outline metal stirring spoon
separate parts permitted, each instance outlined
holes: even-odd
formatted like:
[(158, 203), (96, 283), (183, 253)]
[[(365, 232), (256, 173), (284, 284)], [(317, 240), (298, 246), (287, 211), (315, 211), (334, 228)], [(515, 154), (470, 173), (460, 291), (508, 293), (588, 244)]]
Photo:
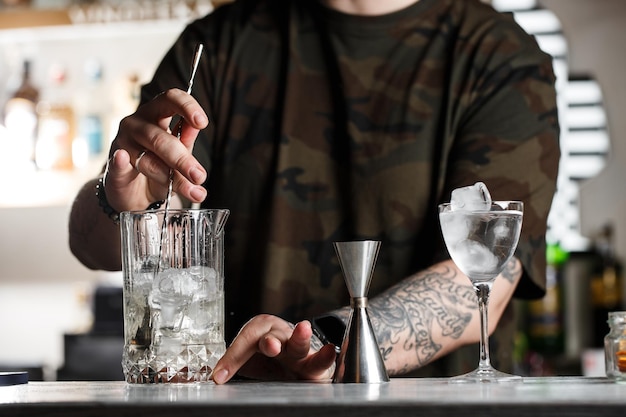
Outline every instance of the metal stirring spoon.
[[(158, 259), (156, 270), (157, 274), (160, 271), (161, 265), (163, 243), (165, 238), (168, 214), (172, 192), (173, 184), (174, 170), (170, 168), (169, 173), (169, 180), (167, 196), (165, 202), (164, 215), (161, 232)], [(188, 84), (187, 94), (191, 94), (193, 84), (203, 49), (203, 44), (199, 43), (196, 47), (191, 67), (191, 72)], [(180, 141), (184, 120), (181, 116), (176, 128), (177, 132), (177, 137)]]
[[(191, 72), (188, 84), (187, 94), (191, 94), (193, 84), (195, 76), (201, 56), (203, 49), (203, 44), (197, 44), (193, 59), (191, 68)], [(169, 175), (169, 183), (168, 190), (165, 207), (166, 215), (168, 210), (172, 192), (174, 171), (170, 168)], [(184, 120), (181, 116), (181, 118), (177, 124), (177, 137), (180, 141)]]

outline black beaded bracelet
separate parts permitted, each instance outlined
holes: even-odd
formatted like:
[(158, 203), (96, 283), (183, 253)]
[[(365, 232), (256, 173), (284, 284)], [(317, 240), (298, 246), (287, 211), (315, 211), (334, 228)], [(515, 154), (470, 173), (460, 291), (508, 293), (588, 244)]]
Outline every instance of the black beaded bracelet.
[[(100, 177), (95, 185), (96, 195), (98, 199), (99, 206), (101, 207), (103, 211), (115, 224), (119, 224), (120, 218), (120, 213), (110, 206), (106, 196), (103, 179), (104, 178)], [(148, 206), (145, 210), (155, 210), (160, 208), (165, 202), (165, 200), (161, 200), (153, 203)]]

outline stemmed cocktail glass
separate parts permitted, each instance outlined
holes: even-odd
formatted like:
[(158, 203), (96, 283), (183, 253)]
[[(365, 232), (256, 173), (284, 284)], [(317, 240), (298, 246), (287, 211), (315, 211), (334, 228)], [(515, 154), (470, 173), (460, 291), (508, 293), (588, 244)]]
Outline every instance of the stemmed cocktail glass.
[(450, 382), (513, 382), (521, 379), (521, 377), (500, 372), (493, 368), (490, 361), (488, 337), (488, 304), (489, 296), (494, 280), (502, 271), (516, 249), (521, 230), (523, 211), (523, 203), (518, 201), (494, 201), (458, 207), (451, 203), (439, 204), (439, 218), (444, 239), (451, 257), (459, 269), (468, 276), (474, 287), (477, 296), (480, 315), (480, 358), (478, 367), (472, 372), (451, 378)]

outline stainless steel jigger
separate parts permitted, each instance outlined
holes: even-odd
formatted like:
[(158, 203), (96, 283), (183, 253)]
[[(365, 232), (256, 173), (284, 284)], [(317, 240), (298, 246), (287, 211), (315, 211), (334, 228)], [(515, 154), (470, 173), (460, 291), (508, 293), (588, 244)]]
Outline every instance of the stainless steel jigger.
[(380, 245), (379, 241), (357, 241), (353, 242), (335, 242), (334, 247), (338, 256), (348, 290), (350, 294), (352, 311), (342, 344), (333, 381), (341, 383), (380, 383), (389, 381), (380, 350), (366, 309), (368, 302), (367, 296)]

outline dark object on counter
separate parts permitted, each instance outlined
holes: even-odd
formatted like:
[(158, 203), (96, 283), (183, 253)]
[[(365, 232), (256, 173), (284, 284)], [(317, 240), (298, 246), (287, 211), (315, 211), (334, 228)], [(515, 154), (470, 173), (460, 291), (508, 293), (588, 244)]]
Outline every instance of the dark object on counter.
[(102, 335), (123, 335), (123, 291), (122, 287), (106, 286), (98, 286), (95, 290), (93, 305), (93, 310), (94, 318), (93, 327), (91, 333)]
[(57, 380), (62, 381), (74, 380), (79, 381), (118, 381), (124, 379), (121, 364), (124, 341), (123, 334), (123, 290), (121, 286), (97, 286), (94, 292), (92, 308), (94, 319), (92, 329), (88, 333), (64, 335), (64, 364), (57, 372)]
[(24, 384), (28, 383), (28, 372), (24, 371), (18, 372), (0, 372), (0, 386), (16, 385), (20, 384)]
[(320, 340), (324, 344), (333, 343), (338, 350), (342, 343), (346, 328), (346, 325), (336, 316), (329, 314), (328, 315), (320, 316), (311, 319), (311, 323), (313, 332)]
[(121, 363), (124, 341), (123, 336), (88, 333), (90, 334), (64, 334), (64, 366), (57, 371), (57, 380), (62, 381), (120, 381), (124, 380)]
[(9, 373), (14, 374), (26, 372), (28, 376), (28, 381), (44, 381), (44, 373), (43, 366), (39, 364), (35, 363), (29, 364), (4, 363), (0, 363), (0, 374), (5, 374)]

